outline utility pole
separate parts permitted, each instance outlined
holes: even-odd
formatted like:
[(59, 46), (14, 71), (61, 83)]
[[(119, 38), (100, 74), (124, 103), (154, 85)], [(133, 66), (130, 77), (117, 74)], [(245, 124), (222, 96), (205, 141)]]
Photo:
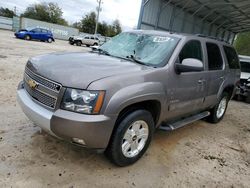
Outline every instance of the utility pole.
[(97, 11), (97, 16), (95, 30), (95, 34), (94, 32), (95, 36), (97, 33), (99, 18), (100, 13), (101, 9), (101, 6), (102, 0), (97, 0), (98, 4)]
[(15, 5), (14, 8), (14, 13), (17, 17), (17, 9)]

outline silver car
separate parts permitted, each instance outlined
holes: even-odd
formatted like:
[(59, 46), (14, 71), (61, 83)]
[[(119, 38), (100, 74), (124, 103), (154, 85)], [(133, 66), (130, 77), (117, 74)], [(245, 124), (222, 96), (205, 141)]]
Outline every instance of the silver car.
[(17, 95), (18, 102), (29, 119), (46, 131), (55, 136), (83, 147), (92, 148), (105, 152), (109, 159), (117, 165), (124, 166), (132, 164), (142, 157), (149, 146), (155, 129), (160, 129), (164, 131), (172, 131), (197, 120), (205, 118), (212, 123), (216, 123), (223, 119), (228, 103), (235, 93), (235, 85), (240, 79), (239, 59), (233, 47), (227, 43), (201, 36), (154, 31), (140, 31), (123, 32), (92, 52), (84, 53), (57, 53), (39, 56), (30, 59), (27, 63), (23, 79), (18, 86)]

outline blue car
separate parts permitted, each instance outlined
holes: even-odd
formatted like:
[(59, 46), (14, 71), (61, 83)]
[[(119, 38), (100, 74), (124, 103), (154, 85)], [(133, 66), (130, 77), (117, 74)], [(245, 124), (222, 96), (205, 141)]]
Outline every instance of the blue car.
[(15, 33), (15, 35), (18, 39), (19, 38), (27, 40), (35, 40), (46, 41), (50, 43), (54, 41), (55, 41), (53, 36), (52, 32), (46, 29), (38, 28), (35, 28), (31, 29), (22, 29)]

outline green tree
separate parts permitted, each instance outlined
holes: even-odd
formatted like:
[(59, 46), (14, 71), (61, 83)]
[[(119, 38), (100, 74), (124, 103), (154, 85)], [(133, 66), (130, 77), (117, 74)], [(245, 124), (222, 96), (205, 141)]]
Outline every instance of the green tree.
[(234, 45), (238, 53), (238, 54), (242, 55), (246, 55), (250, 56), (250, 32), (245, 32), (247, 33), (242, 33), (237, 35), (237, 38), (235, 42), (234, 41)]
[(84, 16), (81, 21), (80, 31), (87, 33), (94, 34), (95, 30), (96, 20), (96, 13), (94, 12), (90, 12), (90, 13)]
[(115, 31), (116, 35), (122, 32), (122, 30), (120, 22), (117, 18), (113, 23), (114, 33)]
[(103, 23), (99, 23), (98, 26), (98, 33), (104, 36), (108, 36), (108, 28), (109, 30), (108, 25), (106, 22), (101, 22)]
[(25, 11), (22, 15), (24, 17), (30, 18), (48, 22), (62, 25), (68, 25), (67, 21), (63, 18), (62, 17), (63, 13), (60, 7), (55, 3), (50, 2), (50, 3), (43, 2), (43, 3), (38, 4), (34, 4), (27, 7)]
[(11, 9), (1, 7), (0, 10), (0, 16), (12, 18), (14, 18), (12, 17), (17, 15), (13, 12), (15, 11), (9, 10)]
[[(84, 18), (82, 18), (80, 21), (81, 22), (76, 22), (72, 24), (72, 26), (78, 29), (82, 32), (88, 33), (90, 34), (94, 34), (95, 30), (96, 22), (96, 14), (95, 12), (91, 12), (82, 17)], [(118, 34), (123, 31), (122, 30), (121, 25), (119, 20), (115, 20), (112, 24), (112, 25), (107, 24), (106, 22), (98, 23), (98, 28), (97, 33), (98, 33), (104, 36), (112, 37)]]

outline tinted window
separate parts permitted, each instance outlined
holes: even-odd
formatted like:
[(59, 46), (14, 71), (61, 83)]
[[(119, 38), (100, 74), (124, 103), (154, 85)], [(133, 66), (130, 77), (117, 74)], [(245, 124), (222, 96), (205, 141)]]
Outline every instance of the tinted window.
[(245, 72), (250, 73), (250, 62), (244, 62), (242, 61), (240, 62), (241, 66), (241, 72)]
[(94, 40), (96, 38), (92, 37), (90, 38)]
[(89, 39), (89, 37), (85, 37), (85, 39)]
[(208, 62), (209, 70), (222, 70), (223, 68), (223, 61), (220, 50), (218, 46), (219, 45), (217, 45), (213, 43), (208, 43), (206, 44), (208, 56)]
[(95, 38), (95, 40), (100, 40), (97, 38)]
[(202, 61), (203, 60), (202, 55), (203, 57), (202, 52), (202, 50), (200, 41), (188, 41), (190, 42), (186, 43), (179, 55), (180, 64), (184, 59), (191, 58), (197, 59)]
[(238, 69), (240, 68), (239, 63), (239, 61), (238, 56), (236, 52), (233, 48), (226, 46), (224, 46), (224, 50), (226, 55), (230, 70), (231, 69)]
[(41, 31), (41, 29), (37, 29), (39, 28), (31, 30), (36, 33), (42, 32)]
[(42, 29), (43, 34), (44, 33), (48, 33), (48, 31), (44, 29)]

